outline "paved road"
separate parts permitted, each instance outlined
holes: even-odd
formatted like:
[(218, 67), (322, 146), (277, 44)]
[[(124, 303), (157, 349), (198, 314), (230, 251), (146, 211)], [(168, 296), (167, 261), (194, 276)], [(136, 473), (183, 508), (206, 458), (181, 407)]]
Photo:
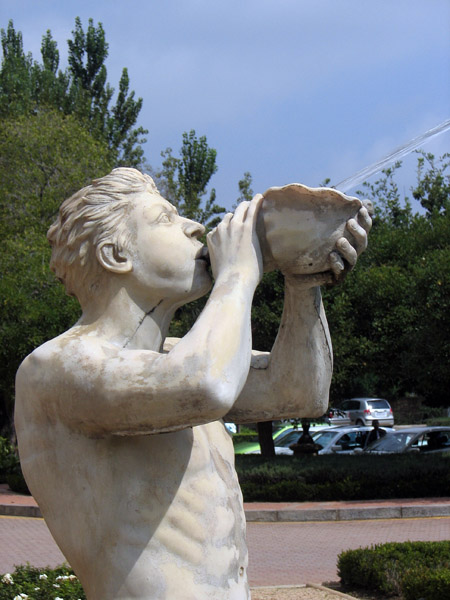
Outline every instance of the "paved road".
[(250, 560), (249, 577), (251, 585), (291, 585), (311, 582), (318, 583), (338, 581), (336, 563), (338, 554), (344, 550), (357, 548), (390, 541), (433, 541), (450, 539), (450, 517), (441, 518), (373, 520), (356, 521), (293, 523), (248, 523), (248, 540)]
[[(250, 559), (249, 572), (250, 586), (303, 584), (309, 582), (321, 583), (338, 580), (336, 569), (336, 557), (342, 550), (391, 541), (421, 540), (428, 541), (450, 539), (450, 517), (433, 518), (349, 521), (270, 523), (249, 523), (247, 533)], [(35, 566), (55, 566), (62, 563), (64, 559), (42, 519), (21, 517), (4, 517), (0, 518), (0, 573), (12, 571), (15, 565), (28, 562)]]

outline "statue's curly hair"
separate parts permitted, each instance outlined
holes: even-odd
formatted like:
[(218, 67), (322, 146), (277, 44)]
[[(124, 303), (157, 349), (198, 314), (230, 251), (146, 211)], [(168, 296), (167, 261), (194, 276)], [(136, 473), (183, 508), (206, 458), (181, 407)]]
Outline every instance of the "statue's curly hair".
[(134, 194), (144, 192), (159, 193), (151, 177), (132, 168), (115, 168), (110, 174), (93, 181), (91, 185), (85, 187), (63, 202), (56, 220), (48, 230), (47, 237), (52, 248), (50, 267), (60, 281), (65, 285), (67, 294), (77, 297), (80, 302), (82, 298), (89, 297), (96, 286), (96, 275), (101, 267), (95, 256), (97, 246), (106, 241), (115, 244), (119, 251), (127, 246), (132, 234), (126, 225), (126, 216), (130, 213), (132, 206), (131, 199)]

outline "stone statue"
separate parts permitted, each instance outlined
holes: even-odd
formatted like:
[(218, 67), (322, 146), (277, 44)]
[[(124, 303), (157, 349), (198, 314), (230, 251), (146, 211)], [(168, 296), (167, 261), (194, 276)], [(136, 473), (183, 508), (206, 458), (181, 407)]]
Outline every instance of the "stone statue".
[[(191, 330), (181, 341), (165, 337), (176, 308), (207, 293), (211, 287), (207, 250), (198, 239), (205, 227), (178, 215), (176, 208), (160, 196), (151, 178), (133, 169), (119, 167), (66, 200), (47, 235), (52, 247), (51, 268), (82, 306), (82, 316), (71, 329), (41, 346), (25, 359), (17, 374), (15, 420), (23, 472), (51, 532), (81, 582), (89, 600), (226, 600), (248, 600), (247, 555), (242, 497), (234, 468), (233, 446), (221, 419), (251, 422), (289, 417), (319, 416), (326, 410), (333, 356), (318, 285), (341, 276), (366, 246), (371, 217), (359, 203), (326, 260), (326, 270), (319, 273), (286, 273), (285, 305), (279, 333), (271, 353), (252, 353), (250, 319), (252, 297), (264, 270), (259, 238), (267, 234), (264, 245), (270, 244), (270, 201), (283, 187), (243, 203), (206, 237), (214, 283), (208, 303)], [(324, 222), (329, 208), (322, 202), (318, 222)], [(276, 260), (273, 246), (264, 262)], [(257, 216), (266, 201), (268, 215)]]

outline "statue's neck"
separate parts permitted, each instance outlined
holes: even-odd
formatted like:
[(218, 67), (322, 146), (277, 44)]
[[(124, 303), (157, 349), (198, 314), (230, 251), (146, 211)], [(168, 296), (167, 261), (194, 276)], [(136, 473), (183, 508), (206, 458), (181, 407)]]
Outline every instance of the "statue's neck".
[(123, 287), (114, 296), (103, 302), (97, 301), (84, 307), (82, 316), (76, 325), (83, 327), (88, 331), (95, 331), (95, 335), (109, 342), (127, 349), (144, 349), (160, 351), (168, 330), (170, 322), (177, 307), (163, 299), (152, 298), (145, 302), (145, 305), (138, 305), (128, 294)]

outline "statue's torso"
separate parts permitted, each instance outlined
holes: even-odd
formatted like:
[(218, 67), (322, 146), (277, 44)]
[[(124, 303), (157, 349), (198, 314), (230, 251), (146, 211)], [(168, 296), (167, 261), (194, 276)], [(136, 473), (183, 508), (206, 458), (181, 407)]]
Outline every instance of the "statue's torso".
[(103, 600), (135, 599), (194, 600), (213, 598), (219, 600), (244, 600), (248, 598), (245, 526), (241, 494), (234, 467), (234, 455), (231, 439), (220, 421), (172, 433), (92, 439), (71, 431), (59, 422), (46, 427), (34, 426), (21, 418), (19, 406), (18, 419), (22, 440), (20, 450), (24, 473), (52, 533), (69, 562), (80, 576), (88, 597)]

